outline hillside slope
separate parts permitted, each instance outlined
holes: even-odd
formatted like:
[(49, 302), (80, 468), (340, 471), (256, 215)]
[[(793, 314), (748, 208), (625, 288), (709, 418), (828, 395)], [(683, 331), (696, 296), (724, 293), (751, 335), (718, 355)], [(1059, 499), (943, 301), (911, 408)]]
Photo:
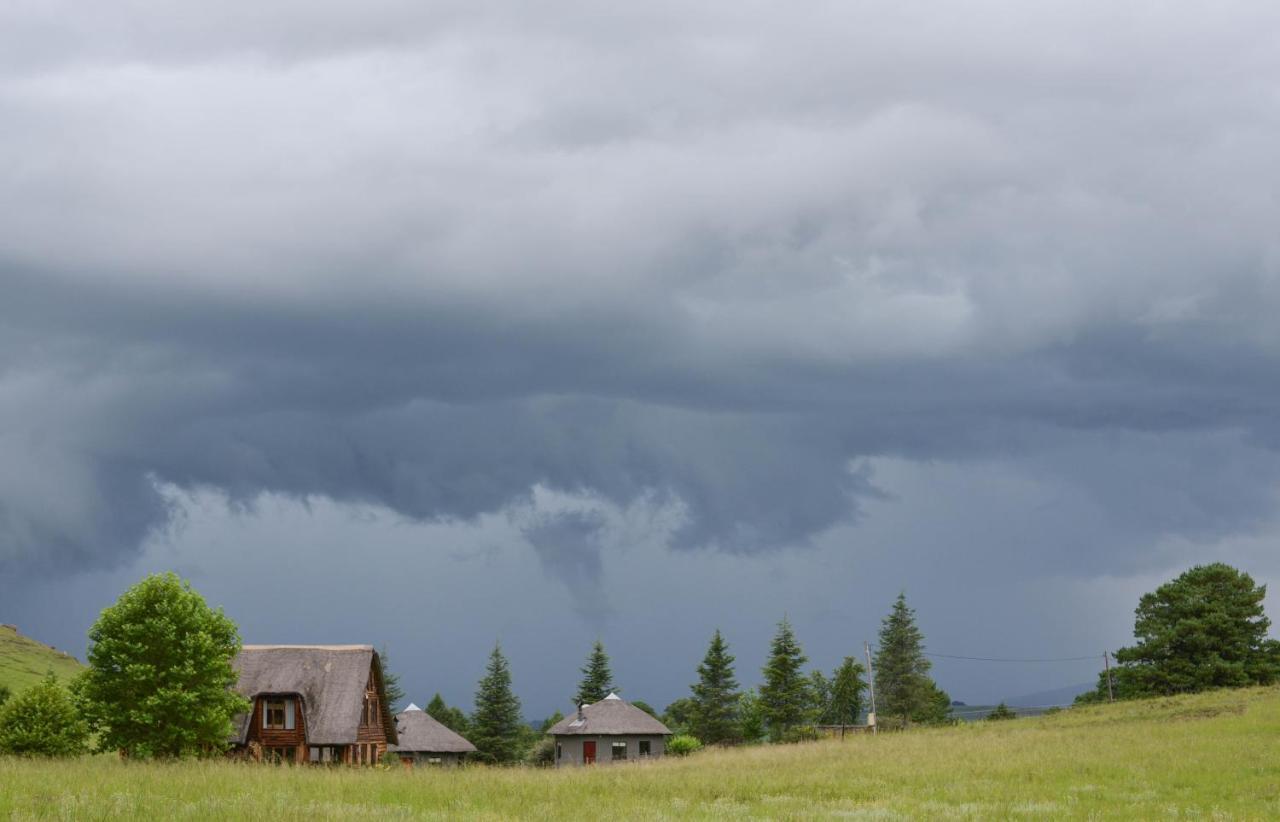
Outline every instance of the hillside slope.
[(782, 818), (937, 819), (1280, 819), (1280, 688), (1243, 690), (1074, 709), (1050, 716), (809, 743), (705, 752), (685, 758), (586, 769), (470, 768), (439, 770), (248, 767), (224, 761), (169, 763), (123, 762), (116, 756), (87, 757), (71, 768), (64, 763), (0, 757), (0, 818), (263, 819), (450, 819), (503, 820), (515, 818), (738, 819)]
[(0, 685), (6, 686), (15, 694), (38, 681), (50, 670), (65, 682), (77, 674), (84, 667), (74, 657), (23, 635), (22, 636), (13, 625), (0, 625)]

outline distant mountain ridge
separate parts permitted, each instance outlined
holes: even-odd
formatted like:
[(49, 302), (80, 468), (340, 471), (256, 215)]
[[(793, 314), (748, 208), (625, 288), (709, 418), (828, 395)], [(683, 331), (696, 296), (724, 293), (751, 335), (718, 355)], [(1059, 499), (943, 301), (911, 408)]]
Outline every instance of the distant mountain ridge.
[(7, 686), (15, 695), (41, 679), (51, 670), (65, 683), (80, 672), (84, 666), (74, 657), (66, 653), (22, 635), (16, 626), (8, 624), (0, 624), (0, 685)]
[(1006, 698), (1002, 700), (1008, 707), (1042, 707), (1071, 704), (1077, 695), (1093, 690), (1096, 683), (1085, 683), (1073, 685)]

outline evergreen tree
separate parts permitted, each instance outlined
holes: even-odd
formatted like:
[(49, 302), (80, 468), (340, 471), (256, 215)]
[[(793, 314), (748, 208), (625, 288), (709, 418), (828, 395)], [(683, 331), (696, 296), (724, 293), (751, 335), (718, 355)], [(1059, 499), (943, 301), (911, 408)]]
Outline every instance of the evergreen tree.
[(933, 696), (928, 672), (931, 666), (923, 654), (923, 637), (915, 622), (914, 611), (907, 606), (904, 593), (900, 593), (891, 612), (883, 621), (875, 660), (876, 692), (879, 711), (885, 715), (899, 718), (905, 728), (914, 716), (930, 708)]
[(460, 708), (448, 706), (438, 691), (430, 701), (425, 711), (429, 715), (453, 731), (465, 736), (468, 731), (469, 723), (465, 713)]
[(576, 696), (576, 702), (583, 704), (592, 704), (605, 698), (615, 689), (609, 659), (600, 640), (596, 640), (585, 665), (581, 670), (583, 677)]
[(1002, 701), (998, 706), (987, 715), (986, 720), (1008, 720), (1016, 718), (1017, 714), (1012, 710)]
[(809, 692), (810, 704), (808, 712), (808, 721), (814, 724), (819, 724), (825, 721), (826, 717), (829, 712), (832, 682), (819, 670), (813, 670), (809, 676)]
[(830, 706), (826, 718), (828, 722), (842, 726), (856, 724), (862, 711), (862, 700), (866, 685), (863, 679), (864, 667), (851, 656), (844, 658), (843, 663), (834, 671), (830, 691)]
[(781, 740), (791, 728), (805, 721), (811, 702), (809, 679), (803, 674), (802, 669), (807, 660), (788, 621), (784, 616), (772, 641), (770, 658), (763, 670), (764, 682), (760, 689), (760, 696), (765, 723), (773, 740)]
[(933, 680), (927, 678), (924, 697), (921, 706), (911, 717), (912, 722), (931, 725), (954, 724), (955, 719), (951, 714), (952, 705), (950, 696), (943, 690), (939, 688)]
[(557, 710), (550, 716), (545, 719), (541, 724), (539, 729), (541, 734), (545, 734), (555, 725), (564, 719), (563, 714)]
[(751, 743), (759, 742), (765, 738), (766, 732), (763, 709), (758, 692), (754, 689), (748, 689), (740, 694), (737, 711), (739, 719), (739, 731), (740, 737), (744, 742)]
[(675, 700), (667, 706), (661, 717), (661, 721), (675, 734), (690, 734), (694, 713), (694, 700), (690, 697), (682, 697)]
[(503, 765), (520, 759), (523, 740), (520, 702), (511, 689), (511, 675), (508, 663), (502, 652), (499, 644), (495, 644), (488, 663), (485, 676), (479, 682), (475, 696), (475, 710), (470, 722), (471, 730), (470, 742), (477, 748), (476, 759)]
[(50, 673), (40, 683), (28, 688), (6, 703), (0, 711), (0, 753), (15, 755), (30, 755), (56, 757), (74, 756), (83, 753), (86, 749), (89, 731), (67, 692), (58, 682), (54, 674)]
[(132, 756), (172, 757), (221, 751), (232, 734), (232, 715), (249, 710), (251, 704), (232, 689), (238, 678), (231, 661), (242, 647), (237, 627), (220, 609), (211, 609), (197, 592), (173, 573), (150, 575), (123, 594), (116, 603), (103, 611), (89, 632), (88, 668), (72, 685), (82, 715), (96, 732), (99, 751), (123, 751)]
[(389, 654), (385, 645), (379, 655), (384, 689), (388, 707), (392, 714), (396, 714), (399, 707), (404, 700), (405, 694), (400, 683), (399, 676), (392, 671), (389, 664)]
[[(1280, 642), (1267, 637), (1270, 622), (1263, 612), (1266, 585), (1256, 585), (1249, 575), (1221, 562), (1192, 568), (1174, 580), (1141, 597), (1137, 608), (1134, 632), (1138, 644), (1116, 651), (1112, 674), (1115, 697), (1124, 698), (1185, 693), (1214, 688), (1272, 684), (1280, 680)], [(1105, 671), (1100, 673), (1096, 691), (1076, 701), (1105, 701), (1108, 694)]]
[(707, 745), (733, 740), (739, 736), (737, 711), (739, 699), (738, 688), (733, 667), (735, 658), (728, 651), (728, 646), (718, 628), (714, 634), (703, 660), (697, 669), (699, 676), (698, 682), (691, 686), (693, 703), (691, 721), (691, 733)]

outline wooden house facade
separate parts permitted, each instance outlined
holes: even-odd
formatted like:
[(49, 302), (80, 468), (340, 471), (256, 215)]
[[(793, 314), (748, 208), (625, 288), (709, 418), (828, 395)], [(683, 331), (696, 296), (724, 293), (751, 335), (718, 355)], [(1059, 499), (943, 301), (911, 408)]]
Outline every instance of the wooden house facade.
[(246, 645), (233, 663), (239, 676), (236, 690), (252, 702), (251, 711), (236, 717), (231, 755), (256, 760), (290, 763), (377, 765), (397, 739), (396, 726), (387, 704), (380, 660), (371, 646)]

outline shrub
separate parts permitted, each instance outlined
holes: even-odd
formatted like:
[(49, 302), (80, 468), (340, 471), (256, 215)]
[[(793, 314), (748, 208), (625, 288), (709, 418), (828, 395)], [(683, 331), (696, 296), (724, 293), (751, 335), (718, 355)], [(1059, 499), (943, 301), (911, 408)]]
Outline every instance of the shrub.
[(8, 701), (0, 711), (0, 752), (9, 754), (60, 757), (77, 756), (85, 751), (88, 735), (88, 727), (77, 711), (68, 693), (51, 672), (44, 680)]
[(667, 742), (666, 749), (666, 753), (676, 756), (686, 756), (702, 749), (703, 745), (699, 739), (693, 736), (681, 734), (673, 737)]
[(526, 756), (526, 763), (538, 767), (549, 767), (555, 764), (555, 741), (549, 737), (543, 737), (534, 744)]

